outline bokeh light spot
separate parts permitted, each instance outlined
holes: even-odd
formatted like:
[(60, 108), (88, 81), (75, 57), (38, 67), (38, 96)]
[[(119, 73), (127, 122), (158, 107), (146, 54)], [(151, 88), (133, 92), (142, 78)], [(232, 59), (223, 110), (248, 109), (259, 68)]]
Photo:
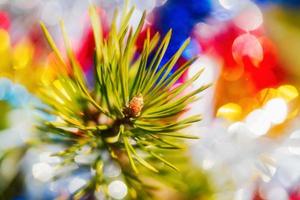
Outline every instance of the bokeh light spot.
[(264, 109), (266, 112), (270, 121), (274, 124), (278, 124), (282, 123), (286, 119), (288, 111), (288, 108), (286, 102), (281, 98), (275, 98), (269, 101), (268, 101), (264, 107)]
[(259, 136), (265, 135), (269, 130), (271, 127), (271, 122), (269, 119), (269, 117), (266, 111), (262, 109), (258, 109), (253, 111), (246, 117), (246, 121), (245, 122), (247, 127), (254, 135)]
[(53, 176), (54, 172), (53, 168), (47, 163), (43, 162), (41, 162), (33, 165), (32, 170), (33, 177), (38, 180), (42, 182), (46, 182), (50, 180)]
[(126, 185), (124, 184), (125, 183), (119, 180), (114, 180), (116, 181), (112, 181), (109, 185), (108, 188), (108, 192), (110, 196), (116, 199), (123, 199), (127, 194), (127, 190), (128, 190)]
[(233, 103), (227, 103), (219, 108), (216, 115), (219, 117), (229, 120), (238, 120), (240, 118), (242, 111), (241, 107), (237, 104)]
[(245, 31), (250, 31), (254, 30), (258, 28), (262, 25), (263, 21), (263, 16), (258, 6), (257, 6), (253, 3), (250, 2), (244, 5), (244, 6), (239, 13), (240, 14), (236, 16), (234, 20), (235, 25)]
[(227, 9), (232, 9), (240, 4), (240, 0), (219, 0), (220, 5), (224, 8)]
[(290, 101), (295, 99), (299, 96), (299, 92), (298, 92), (297, 88), (291, 85), (283, 85), (278, 88), (279, 95), (285, 99), (286, 101)]
[(251, 59), (252, 63), (256, 66), (263, 60), (263, 49), (259, 41), (254, 35), (247, 33), (245, 33), (236, 38), (233, 43), (232, 48), (232, 54), (235, 61), (239, 63), (242, 63), (245, 56), (247, 56)]

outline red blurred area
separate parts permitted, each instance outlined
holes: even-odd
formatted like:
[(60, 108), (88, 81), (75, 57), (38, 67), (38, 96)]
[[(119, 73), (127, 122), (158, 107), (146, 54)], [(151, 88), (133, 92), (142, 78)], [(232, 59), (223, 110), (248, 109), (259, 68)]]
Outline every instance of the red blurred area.
[[(294, 190), (293, 190), (288, 193), (288, 199), (286, 200), (300, 200), (300, 192), (299, 188)], [(252, 199), (255, 200), (268, 200), (260, 194), (259, 189), (257, 189), (254, 193)]]
[(0, 29), (3, 29), (8, 30), (10, 26), (10, 22), (9, 17), (7, 13), (3, 11), (0, 11)]
[(289, 200), (300, 200), (300, 188), (299, 188), (295, 190), (294, 190), (291, 192), (290, 193)]
[[(264, 29), (260, 27), (254, 31), (246, 32), (235, 26), (233, 22), (229, 22), (226, 24), (214, 25), (214, 27), (204, 24), (195, 30), (195, 36), (203, 49), (203, 53), (214, 57), (222, 63), (222, 67), (220, 79), (218, 80), (216, 94), (216, 106), (217, 108), (226, 103), (231, 102), (237, 102), (243, 98), (253, 97), (260, 91), (265, 88), (276, 87), (286, 80), (286, 74), (279, 62), (276, 47), (272, 41), (266, 36)], [(236, 39), (244, 35), (252, 36), (247, 38), (254, 40), (253, 41), (241, 40), (235, 45)]]
[[(82, 44), (79, 48), (77, 52), (77, 58), (82, 67), (84, 71), (88, 71), (90, 69), (93, 64), (94, 54), (95, 48), (95, 44), (93, 32), (91, 27), (89, 27), (84, 35), (82, 40)], [(101, 9), (99, 9), (97, 10), (100, 17), (103, 34), (105, 38), (107, 37), (109, 30), (109, 26), (107, 17), (105, 11)]]

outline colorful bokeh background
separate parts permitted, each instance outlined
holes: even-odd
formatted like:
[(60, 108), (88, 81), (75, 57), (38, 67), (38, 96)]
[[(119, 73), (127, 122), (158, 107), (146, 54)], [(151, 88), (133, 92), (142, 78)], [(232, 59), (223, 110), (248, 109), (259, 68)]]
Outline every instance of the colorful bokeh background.
[[(200, 139), (189, 143), (190, 155), (196, 165), (207, 178), (212, 189), (209, 199), (264, 200), (300, 200), (300, 125), (299, 121), (300, 51), (300, 0), (295, 0), (131, 0), (130, 4), (136, 6), (131, 23), (135, 28), (144, 9), (148, 11), (146, 27), (151, 30), (151, 34), (157, 31), (165, 35), (171, 28), (173, 32), (171, 44), (164, 59), (169, 59), (187, 37), (191, 37), (191, 42), (176, 64), (176, 70), (187, 60), (197, 56), (197, 60), (181, 79), (181, 83), (187, 80), (200, 70), (204, 69), (203, 75), (194, 83), (195, 87), (204, 84), (212, 83), (211, 87), (202, 95), (200, 100), (191, 105), (187, 114), (198, 113), (203, 114), (203, 121), (193, 126), (189, 131), (196, 135), (200, 135)], [(15, 185), (15, 189), (8, 194), (14, 199), (65, 199), (68, 194), (81, 187), (89, 177), (89, 173), (85, 170), (63, 181), (50, 181), (54, 173), (54, 165), (58, 160), (49, 156), (57, 147), (50, 146), (28, 149), (28, 144), (35, 144), (35, 133), (34, 122), (40, 117), (48, 117), (34, 110), (34, 105), (41, 103), (35, 97), (42, 84), (51, 84), (60, 69), (40, 29), (39, 22), (44, 21), (60, 48), (64, 49), (59, 26), (59, 20), (63, 19), (80, 63), (87, 76), (94, 76), (92, 71), (94, 42), (87, 12), (89, 4), (96, 4), (106, 33), (115, 8), (119, 8), (125, 3), (121, 0), (95, 0), (91, 1), (73, 0), (0, 0), (0, 156), (1, 160), (0, 171), (0, 195), (8, 186)], [(112, 187), (122, 188), (111, 192), (112, 198), (126, 197), (126, 184), (112, 181)], [(200, 180), (191, 180), (190, 185), (196, 185), (199, 191), (205, 187)], [(24, 177), (24, 185), (18, 185), (15, 181), (18, 176)], [(164, 193), (160, 199), (173, 199)], [(62, 185), (66, 185), (63, 195), (59, 192)], [(146, 34), (140, 34), (139, 41), (143, 40)]]

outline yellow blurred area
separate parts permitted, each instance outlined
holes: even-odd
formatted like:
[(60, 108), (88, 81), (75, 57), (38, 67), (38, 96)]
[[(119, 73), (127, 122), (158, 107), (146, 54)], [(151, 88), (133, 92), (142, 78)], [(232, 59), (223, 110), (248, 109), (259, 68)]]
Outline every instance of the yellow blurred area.
[(287, 104), (289, 109), (288, 111), (289, 111), (287, 119), (290, 119), (295, 117), (298, 115), (299, 101), (299, 92), (297, 88), (295, 86), (291, 85), (282, 85), (275, 89), (265, 89), (260, 92), (259, 95), (260, 103), (261, 101), (263, 106), (264, 105), (270, 100), (276, 98), (280, 98), (284, 99)]
[(217, 112), (216, 116), (220, 118), (224, 118), (231, 121), (236, 121), (241, 119), (242, 109), (240, 106), (240, 105), (233, 103), (229, 103), (220, 107)]
[(242, 120), (252, 111), (256, 109), (261, 108), (266, 105), (266, 103), (273, 99), (277, 98), (284, 99), (284, 100), (288, 106), (289, 110), (288, 111), (288, 115), (287, 119), (291, 119), (298, 115), (299, 99), (299, 91), (295, 86), (291, 85), (282, 85), (277, 88), (269, 88), (265, 89), (258, 93), (255, 97), (239, 99), (235, 102), (230, 102), (220, 106), (217, 110), (216, 115), (217, 117), (222, 118), (229, 121), (237, 121)]
[(10, 61), (11, 61), (10, 46), (10, 39), (8, 34), (5, 30), (1, 29), (0, 30), (0, 58), (1, 56), (0, 63), (0, 75), (2, 76), (4, 74), (11, 64)]
[(32, 63), (31, 62), (34, 52), (34, 48), (32, 44), (28, 41), (24, 40), (17, 44), (13, 50), (13, 68), (16, 70), (21, 70), (25, 68)]
[(9, 33), (5, 29), (0, 29), (0, 77), (6, 77), (18, 83), (22, 84), (33, 93), (37, 91), (40, 86), (44, 84), (49, 84), (53, 80), (55, 76), (55, 72), (49, 63), (47, 59), (40, 58), (35, 55), (36, 49), (33, 43), (29, 40), (25, 38), (19, 41), (14, 45), (11, 44)]
[(229, 122), (247, 121), (249, 115), (253, 114), (255, 111), (263, 109), (267, 114), (267, 119), (264, 119), (271, 122), (272, 126), (266, 131), (265, 135), (271, 138), (275, 138), (284, 136), (289, 125), (293, 122), (295, 118), (299, 116), (300, 101), (298, 89), (295, 86), (286, 84), (287, 85), (282, 85), (277, 88), (268, 88), (261, 91), (254, 97), (249, 98), (237, 99), (236, 102), (231, 102), (224, 104), (217, 109), (216, 113), (216, 117), (224, 119)]
[(5, 30), (1, 29), (0, 30), (0, 51), (1, 53), (5, 51), (9, 48), (10, 44), (10, 39), (8, 34)]
[(299, 92), (298, 92), (297, 88), (291, 85), (283, 85), (278, 88), (279, 96), (280, 96), (285, 99), (285, 100), (289, 102), (290, 101), (294, 100), (295, 99), (299, 96)]

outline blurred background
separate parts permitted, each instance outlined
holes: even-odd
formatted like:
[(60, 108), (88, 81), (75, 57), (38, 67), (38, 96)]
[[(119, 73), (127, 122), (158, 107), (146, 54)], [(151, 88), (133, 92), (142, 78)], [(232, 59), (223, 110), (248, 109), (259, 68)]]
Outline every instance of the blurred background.
[[(144, 10), (147, 10), (146, 26), (165, 35), (169, 29), (174, 29), (171, 44), (164, 59), (169, 59), (187, 37), (191, 37), (191, 42), (177, 64), (176, 68), (189, 59), (198, 56), (197, 60), (182, 78), (182, 82), (189, 79), (200, 70), (204, 69), (203, 75), (194, 83), (195, 87), (205, 84), (212, 83), (211, 87), (201, 95), (201, 99), (192, 105), (187, 114), (198, 113), (203, 114), (203, 121), (188, 129), (191, 133), (200, 136), (199, 140), (189, 141), (190, 155), (194, 163), (188, 171), (192, 174), (198, 167), (202, 174), (200, 179), (190, 181), (191, 187), (197, 185), (199, 196), (185, 199), (256, 200), (300, 200), (300, 133), (299, 104), (300, 68), (300, 0), (133, 0), (129, 3), (136, 6), (131, 23), (135, 28)], [(59, 146), (28, 147), (28, 144), (34, 144), (36, 131), (34, 125), (36, 117), (42, 115), (33, 107), (40, 103), (35, 95), (41, 83), (48, 84), (52, 81), (56, 71), (53, 67), (53, 57), (40, 28), (39, 22), (43, 20), (59, 46), (63, 50), (59, 21), (63, 20), (79, 60), (88, 77), (92, 74), (93, 52), (93, 40), (88, 15), (88, 5), (93, 4), (98, 6), (104, 27), (108, 29), (114, 9), (123, 7), (123, 0), (0, 0), (0, 178), (0, 199), (67, 199), (68, 195), (84, 185), (91, 173), (84, 169), (70, 177), (58, 181), (51, 178), (56, 174), (65, 172), (55, 172), (55, 164), (61, 161), (56, 157), (50, 157), (50, 153), (60, 150)], [(115, 199), (126, 199), (127, 189), (125, 183), (112, 181), (112, 186), (120, 189), (111, 191), (111, 197)], [(113, 166), (108, 173), (117, 173)], [(162, 195), (161, 199), (173, 199)], [(204, 176), (208, 183), (203, 183)], [(104, 199), (99, 194), (97, 199)], [(25, 180), (20, 183), (19, 178)], [(65, 189), (60, 189), (63, 184)]]

